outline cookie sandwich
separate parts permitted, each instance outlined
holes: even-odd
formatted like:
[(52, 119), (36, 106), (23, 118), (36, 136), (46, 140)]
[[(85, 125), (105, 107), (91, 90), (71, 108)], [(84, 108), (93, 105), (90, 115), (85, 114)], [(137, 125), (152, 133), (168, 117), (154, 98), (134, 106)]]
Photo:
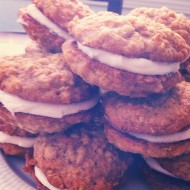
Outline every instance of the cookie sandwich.
[[(24, 129), (19, 128), (18, 125), (17, 121), (11, 113), (4, 106), (0, 100), (0, 147), (6, 155), (13, 155), (24, 156), (27, 150), (32, 148), (34, 143), (34, 142), (35, 137), (39, 134), (34, 134)], [(17, 62), (19, 63), (21, 59), (24, 60), (22, 61), (32, 59), (32, 61), (38, 60), (38, 59), (46, 56), (48, 54), (44, 53), (46, 52), (38, 54), (36, 51), (34, 55), (32, 52), (28, 53), (18, 56), (4, 56), (6, 57), (0, 59), (0, 63), (3, 64), (1, 65), (6, 64), (10, 62)], [(3, 83), (3, 78), (8, 78), (8, 72), (4, 76), (5, 70), (9, 67), (7, 64), (7, 67), (4, 65), (5, 67), (1, 72), (1, 83)], [(9, 86), (14, 84), (10, 82)], [(14, 72), (15, 67), (14, 69), (10, 72)], [(9, 101), (9, 99), (6, 100)], [(2, 94), (1, 97), (3, 96)]]
[(83, 125), (71, 128), (64, 133), (55, 134), (50, 136), (41, 136), (37, 138), (34, 146), (34, 150), (33, 154), (28, 154), (26, 161), (25, 171), (29, 172), (36, 182), (37, 186), (41, 189), (68, 189), (72, 190), (77, 189), (87, 189), (91, 190), (100, 189), (104, 189), (109, 190), (114, 188), (120, 181), (124, 173), (132, 161), (131, 155), (120, 151), (109, 143), (103, 133), (103, 129), (92, 126), (86, 126)]
[[(0, 121), (2, 125), (1, 128), (2, 129), (1, 134), (0, 143), (7, 143), (5, 139), (9, 138), (9, 144), (11, 138), (6, 135), (25, 137), (25, 133), (22, 130), (26, 131), (35, 135), (42, 133), (52, 133), (65, 130), (72, 126), (73, 124), (90, 122), (94, 117), (94, 116), (97, 111), (96, 105), (99, 101), (98, 88), (94, 86), (91, 86), (85, 82), (79, 77), (74, 74), (68, 69), (61, 53), (60, 54), (34, 53), (30, 55), (28, 54), (17, 56), (0, 58), (0, 108), (1, 116)], [(16, 128), (23, 129), (19, 132), (17, 132)], [(14, 126), (14, 130), (13, 132), (12, 126)], [(14, 142), (14, 139), (10, 142)]]
[(114, 91), (123, 96), (138, 97), (144, 97), (156, 93), (165, 93), (175, 86), (181, 79), (179, 72), (178, 73), (180, 62), (183, 62), (189, 55), (189, 47), (185, 41), (181, 36), (162, 24), (158, 23), (152, 21), (131, 16), (121, 16), (113, 13), (105, 12), (99, 12), (101, 13), (91, 15), (81, 19), (76, 18), (68, 24), (70, 34), (77, 40), (73, 41), (68, 41), (63, 44), (63, 50), (64, 56), (71, 70), (83, 78), (87, 82), (98, 86), (105, 91)]
[(51, 52), (61, 52), (61, 46), (65, 41), (69, 39), (74, 39), (68, 32), (68, 22), (72, 20), (76, 15), (80, 18), (82, 18), (88, 15), (94, 13), (88, 6), (83, 4), (80, 0), (59, 0), (61, 1), (49, 0), (44, 2), (43, 0), (33, 0), (31, 4), (26, 7), (20, 9), (18, 15), (18, 22), (23, 26), (30, 38), (38, 42), (42, 48), (46, 49)]
[(146, 157), (163, 158), (170, 158), (182, 155), (190, 152), (189, 143), (190, 145), (190, 119), (189, 115), (190, 111), (190, 83), (183, 81), (168, 93), (150, 96), (145, 98), (131, 98), (117, 95), (116, 93), (107, 93), (102, 100), (104, 109), (106, 122), (105, 133), (110, 143), (112, 143), (122, 150), (128, 152), (137, 153)]
[(22, 129), (18, 127), (17, 122), (12, 119), (12, 115), (0, 104), (0, 148), (5, 154), (10, 155), (24, 156), (25, 155), (27, 150), (31, 149), (33, 146), (37, 135), (31, 133), (26, 130)]

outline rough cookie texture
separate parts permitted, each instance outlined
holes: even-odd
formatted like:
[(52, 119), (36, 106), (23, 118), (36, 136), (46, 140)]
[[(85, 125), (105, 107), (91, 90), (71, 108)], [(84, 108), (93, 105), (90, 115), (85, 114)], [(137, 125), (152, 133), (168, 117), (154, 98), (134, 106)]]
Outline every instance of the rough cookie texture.
[(100, 13), (91, 15), (86, 17), (82, 19), (78, 19), (76, 16), (68, 25), (69, 32), (73, 35), (76, 40), (87, 46), (101, 49), (118, 54), (120, 54), (128, 57), (145, 58), (155, 61), (164, 62), (181, 62), (189, 56), (189, 47), (181, 36), (173, 31), (162, 24), (146, 19), (133, 16), (120, 16), (116, 14), (108, 12), (100, 12)]
[(67, 31), (68, 23), (76, 16), (78, 16), (80, 18), (93, 14), (93, 12), (88, 6), (83, 4), (81, 1), (77, 0), (58, 0), (60, 1), (54, 0), (45, 0), (47, 1), (41, 0), (32, 0), (32, 1), (41, 12), (52, 21), (57, 25), (63, 29)]
[(168, 159), (157, 159), (163, 168), (165, 169), (174, 175), (180, 178), (181, 179), (188, 181), (190, 181), (190, 154), (183, 154), (185, 155), (181, 155), (181, 156)]
[[(190, 44), (190, 21), (185, 15), (177, 13), (176, 12), (165, 7), (159, 8), (154, 8), (140, 7), (142, 8), (137, 8), (131, 11), (129, 14), (135, 16), (139, 18), (140, 17), (147, 19), (153, 20), (156, 22), (161, 23), (168, 27), (175, 32), (181, 35), (189, 46)], [(190, 65), (189, 61), (188, 61), (181, 64), (181, 72), (184, 77), (186, 81), (190, 81)]]
[(60, 134), (52, 136), (38, 138), (34, 146), (34, 164), (40, 168), (44, 173), (51, 184), (60, 189), (64, 189), (65, 188), (71, 190), (81, 189), (84, 190), (88, 189), (91, 190), (97, 190), (104, 189), (109, 190), (113, 188), (120, 180), (124, 172), (128, 167), (128, 166), (131, 161), (130, 155), (125, 153), (121, 152), (113, 146), (109, 144), (103, 133), (102, 129), (94, 128), (89, 126), (81, 127), (77, 126), (64, 134)]
[(71, 104), (69, 103), (79, 102), (90, 99), (92, 95), (98, 93), (98, 88), (91, 86), (83, 81), (82, 79), (74, 74), (69, 70), (63, 57), (62, 53), (58, 54), (41, 54), (37, 54), (5, 57), (0, 59), (0, 89), (9, 93), (17, 96), (26, 100), (49, 103), (58, 104)]
[(138, 17), (144, 17), (147, 19), (153, 20), (159, 23), (161, 23), (168, 27), (172, 30), (181, 35), (190, 46), (190, 21), (185, 15), (174, 12), (176, 11), (171, 10), (166, 7), (158, 8), (153, 8), (141, 7), (139, 8), (134, 9), (128, 14)]
[(99, 86), (102, 90), (115, 91), (122, 95), (134, 97), (141, 97), (149, 95), (153, 93), (164, 93), (173, 87), (179, 82), (181, 81), (181, 77), (179, 73), (173, 73), (166, 75), (155, 75), (157, 76), (143, 75), (124, 71), (108, 66), (90, 58), (77, 48), (77, 45), (71, 41), (66, 41), (63, 46), (63, 51), (66, 62), (67, 61), (68, 65), (72, 71), (82, 77), (86, 81), (91, 84)]
[(102, 101), (103, 103), (104, 111), (106, 115), (116, 129), (129, 133), (147, 134), (154, 135), (161, 135), (172, 134), (185, 128), (190, 124), (190, 119), (189, 115), (190, 111), (190, 83), (184, 81), (180, 83), (172, 90), (169, 93), (161, 95), (155, 95), (144, 98), (131, 98), (117, 95), (116, 93), (108, 93), (104, 96)]
[(121, 132), (113, 128), (108, 125), (106, 125), (105, 130), (105, 134), (108, 139), (109, 142), (113, 144), (121, 150), (126, 152), (137, 153), (142, 155), (146, 157), (165, 158), (170, 158), (182, 155), (183, 154), (190, 153), (190, 140), (187, 140), (174, 143), (154, 143), (139, 139), (136, 138), (131, 136), (126, 133)]

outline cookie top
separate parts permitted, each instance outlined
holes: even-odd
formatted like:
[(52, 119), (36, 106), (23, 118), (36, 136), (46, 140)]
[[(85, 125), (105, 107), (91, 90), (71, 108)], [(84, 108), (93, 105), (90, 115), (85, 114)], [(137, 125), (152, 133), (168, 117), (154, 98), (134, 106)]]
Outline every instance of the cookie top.
[(90, 47), (105, 50), (117, 54), (123, 55), (130, 58), (144, 58), (149, 59), (153, 61), (164, 62), (181, 62), (189, 56), (189, 47), (181, 36), (173, 31), (162, 24), (142, 18), (138, 18), (134, 16), (121, 16), (113, 13), (107, 12), (100, 12), (97, 14), (93, 14), (82, 19), (76, 17), (68, 24), (69, 31), (73, 37), (83, 45)]
[(163, 24), (171, 29), (182, 36), (189, 45), (190, 45), (190, 21), (185, 15), (174, 12), (176, 11), (171, 10), (166, 7), (156, 8), (141, 7), (133, 10), (128, 14), (131, 15), (138, 17), (144, 17), (155, 21)]
[(75, 0), (62, 0), (58, 1), (54, 0), (49, 0), (45, 1), (41, 0), (34, 0), (32, 1), (41, 12), (48, 18), (56, 24), (63, 29), (67, 31), (67, 26), (70, 21), (77, 15), (80, 18), (82, 18), (88, 15), (93, 14), (93, 12), (88, 6), (83, 4), (81, 1)]
[(190, 119), (189, 115), (190, 111), (190, 83), (186, 82), (181, 82), (172, 90), (168, 94), (156, 95), (150, 96), (146, 98), (131, 98), (122, 96), (112, 93), (107, 94), (103, 99), (103, 104), (105, 113), (108, 119), (113, 125), (116, 129), (129, 133), (147, 134), (156, 135), (161, 135), (172, 134), (185, 128), (190, 124)]
[(68, 189), (112, 189), (114, 185), (118, 183), (120, 178), (126, 170), (131, 159), (130, 159), (129, 154), (125, 154), (117, 149), (113, 146), (109, 144), (103, 133), (102, 129), (95, 128), (87, 126), (81, 127), (77, 126), (63, 134), (59, 134), (51, 136), (45, 137), (38, 137), (34, 146), (34, 158), (36, 162), (36, 166), (41, 169), (46, 176), (49, 182), (54, 186), (61, 189), (67, 188)]
[(94, 93), (97, 93), (98, 89), (86, 83), (79, 77), (74, 74), (67, 68), (66, 63), (61, 52), (60, 54), (35, 53), (29, 54), (28, 53), (24, 55), (5, 57), (0, 59), (0, 90), (1, 90), (26, 100), (45, 103), (62, 104), (67, 104), (75, 102), (79, 102), (90, 99)]

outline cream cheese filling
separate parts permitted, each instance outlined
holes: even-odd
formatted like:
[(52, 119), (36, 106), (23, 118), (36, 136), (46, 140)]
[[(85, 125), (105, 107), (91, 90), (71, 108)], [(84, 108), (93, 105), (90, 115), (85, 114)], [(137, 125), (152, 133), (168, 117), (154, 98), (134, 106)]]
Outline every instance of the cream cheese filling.
[(20, 98), (16, 96), (10, 94), (4, 91), (0, 90), (0, 101), (6, 109), (14, 115), (14, 114), (19, 112), (42, 116), (44, 116), (54, 118), (61, 118), (64, 116), (77, 113), (81, 111), (88, 110), (93, 107), (97, 104), (99, 100), (99, 96), (97, 95), (92, 98), (92, 99), (78, 103), (67, 104), (63, 105), (55, 104), (44, 103), (28, 101)]
[(142, 134), (132, 133), (127, 133), (130, 134), (132, 136), (136, 137), (136, 138), (145, 140), (149, 142), (158, 143), (170, 143), (177, 142), (185, 140), (190, 139), (190, 129), (187, 129), (187, 130), (179, 132), (177, 132), (173, 134), (166, 135), (160, 136), (155, 136)]
[(128, 58), (124, 56), (117, 54), (112, 53), (104, 50), (94, 48), (86, 47), (88, 46), (83, 46), (81, 43), (77, 42), (78, 47), (80, 50), (91, 58), (96, 60), (111, 67), (130, 72), (139, 74), (148, 75), (163, 75), (171, 73), (175, 73), (179, 71), (180, 64), (179, 62), (171, 63), (151, 61), (151, 60), (143, 58)]
[(177, 178), (177, 177), (168, 171), (164, 169), (156, 159), (152, 158), (145, 158), (144, 157), (145, 161), (150, 168), (154, 169), (154, 170), (169, 176), (172, 177)]
[(40, 183), (41, 181), (41, 184), (48, 188), (50, 190), (61, 190), (57, 188), (49, 183), (45, 175), (42, 171), (41, 169), (36, 166), (34, 168), (35, 175), (39, 181)]
[[(59, 36), (66, 40), (73, 39), (73, 37), (67, 32), (62, 29), (54, 23), (43, 14), (35, 5), (36, 4), (31, 4), (27, 6), (27, 14), (31, 16), (31, 17), (37, 21), (42, 25), (46, 26), (49, 30), (55, 33)], [(26, 22), (22, 20), (24, 19), (18, 18), (20, 19), (16, 20), (22, 24), (26, 25)]]
[(7, 143), (17, 145), (24, 148), (29, 148), (33, 147), (35, 139), (36, 138), (27, 137), (11, 136), (1, 131), (0, 132), (0, 143)]

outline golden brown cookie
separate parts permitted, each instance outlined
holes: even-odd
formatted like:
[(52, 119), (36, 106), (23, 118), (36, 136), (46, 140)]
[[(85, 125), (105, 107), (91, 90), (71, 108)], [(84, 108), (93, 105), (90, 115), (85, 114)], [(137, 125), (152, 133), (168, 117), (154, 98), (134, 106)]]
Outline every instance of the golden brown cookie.
[(190, 130), (190, 121), (189, 117), (190, 109), (190, 84), (184, 81), (180, 83), (173, 89), (166, 94), (155, 95), (144, 98), (131, 98), (117, 95), (116, 93), (109, 93), (105, 94), (102, 100), (106, 121), (105, 133), (110, 143), (112, 143), (122, 150), (128, 152), (138, 153), (148, 157), (165, 158), (169, 157), (169, 158), (190, 152), (189, 146), (190, 144), (189, 134)]
[(47, 17), (63, 29), (66, 30), (68, 30), (68, 24), (76, 15), (78, 18), (82, 18), (93, 13), (93, 12), (88, 6), (83, 4), (81, 1), (77, 0), (62, 0), (58, 1), (52, 0), (46, 0), (45, 2), (42, 0), (32, 0), (33, 4), (35, 4), (38, 9)]
[(5, 57), (0, 59), (0, 89), (6, 92), (19, 97), (27, 100), (41, 102), (59, 104), (64, 104), (75, 103), (90, 99), (92, 95), (98, 91), (97, 87), (89, 85), (85, 82), (79, 77), (71, 72), (66, 63), (61, 53), (55, 54), (37, 54)]
[(153, 20), (156, 22), (161, 23), (182, 36), (189, 45), (190, 45), (190, 21), (184, 14), (178, 13), (166, 7), (156, 8), (141, 7), (139, 8), (134, 9), (128, 14), (138, 17), (144, 17), (147, 19)]
[(87, 189), (91, 190), (100, 189), (113, 189), (116, 184), (118, 184), (123, 174), (127, 169), (131, 161), (131, 156), (120, 151), (110, 144), (108, 142), (103, 133), (103, 130), (100, 128), (88, 126), (76, 126), (63, 134), (57, 134), (52, 136), (40, 137), (37, 139), (34, 147), (34, 151), (33, 158), (28, 160), (27, 161), (25, 170), (31, 171), (31, 166), (39, 168), (45, 175), (50, 184), (60, 189), (64, 189), (65, 188), (73, 190), (76, 189)]
[(109, 142), (113, 144), (118, 148), (123, 151), (127, 152), (136, 153), (140, 154), (146, 157), (165, 158), (170, 158), (184, 154), (189, 153), (190, 153), (190, 140), (186, 140), (174, 143), (159, 143), (151, 142), (137, 138), (126, 133), (124, 133), (115, 129), (109, 125), (105, 125), (105, 134), (108, 139)]
[(33, 147), (34, 141), (34, 139), (37, 135), (32, 134), (29, 132), (19, 128), (16, 122), (9, 120), (9, 118), (5, 116), (5, 113), (9, 113), (8, 112), (5, 108), (4, 109), (0, 103), (0, 148), (8, 155), (15, 155), (24, 156), (27, 150)]
[(68, 23), (76, 16), (80, 18), (93, 13), (93, 12), (89, 7), (85, 5), (81, 2), (77, 0), (60, 0), (62, 1), (49, 0), (45, 2), (40, 0), (36, 0), (38, 1), (33, 1), (33, 3), (27, 7), (19, 9), (18, 19), (19, 23), (23, 26), (30, 38), (36, 41), (42, 48), (47, 50), (51, 52), (61, 52), (61, 45), (68, 39), (73, 38), (69, 35), (67, 27)]
[[(91, 15), (81, 19), (76, 18), (69, 23), (69, 30), (76, 40), (77, 43), (66, 42), (63, 46), (63, 52), (66, 59), (71, 70), (80, 76), (91, 84), (95, 84), (104, 90), (115, 91), (122, 95), (134, 97), (142, 97), (154, 93), (164, 93), (176, 85), (181, 80), (178, 71), (180, 65), (176, 62), (181, 62), (189, 56), (189, 47), (181, 36), (163, 25), (152, 21), (131, 16), (120, 16), (116, 14), (104, 12), (99, 12), (101, 13)], [(167, 69), (163, 71), (163, 66)], [(155, 69), (158, 65), (159, 69)]]
[[(98, 102), (98, 88), (94, 86), (91, 86), (85, 82), (79, 77), (72, 73), (68, 68), (63, 58), (62, 54), (46, 54), (38, 52), (38, 53), (27, 54), (21, 56), (7, 57), (0, 59), (0, 102), (5, 106), (1, 108), (2, 110), (2, 117), (8, 118), (8, 122), (15, 122), (20, 127), (33, 133), (46, 132), (55, 132), (65, 130), (75, 123), (88, 122), (93, 118), (94, 118), (97, 112), (97, 108), (92, 109)], [(5, 108), (8, 112), (4, 110)]]
[(76, 16), (68, 25), (69, 32), (75, 37), (75, 39), (84, 45), (88, 46), (92, 48), (97, 48), (111, 52), (117, 54), (123, 55), (128, 57), (137, 58), (146, 58), (155, 61), (166, 62), (181, 61), (185, 59), (189, 56), (189, 48), (182, 37), (168, 28), (163, 25), (159, 23), (153, 22), (147, 19), (143, 19), (132, 16), (123, 16), (108, 12), (100, 12), (100, 13), (87, 16), (82, 19), (78, 19)]
[(189, 115), (190, 111), (190, 83), (182, 81), (184, 82), (179, 83), (176, 87), (167, 94), (155, 95), (144, 98), (131, 98), (117, 95), (116, 93), (106, 93), (102, 100), (103, 104), (104, 110), (106, 116), (116, 129), (128, 133), (148, 134), (153, 136), (160, 135), (165, 135), (172, 134), (176, 132), (180, 131), (190, 124), (190, 119)]

